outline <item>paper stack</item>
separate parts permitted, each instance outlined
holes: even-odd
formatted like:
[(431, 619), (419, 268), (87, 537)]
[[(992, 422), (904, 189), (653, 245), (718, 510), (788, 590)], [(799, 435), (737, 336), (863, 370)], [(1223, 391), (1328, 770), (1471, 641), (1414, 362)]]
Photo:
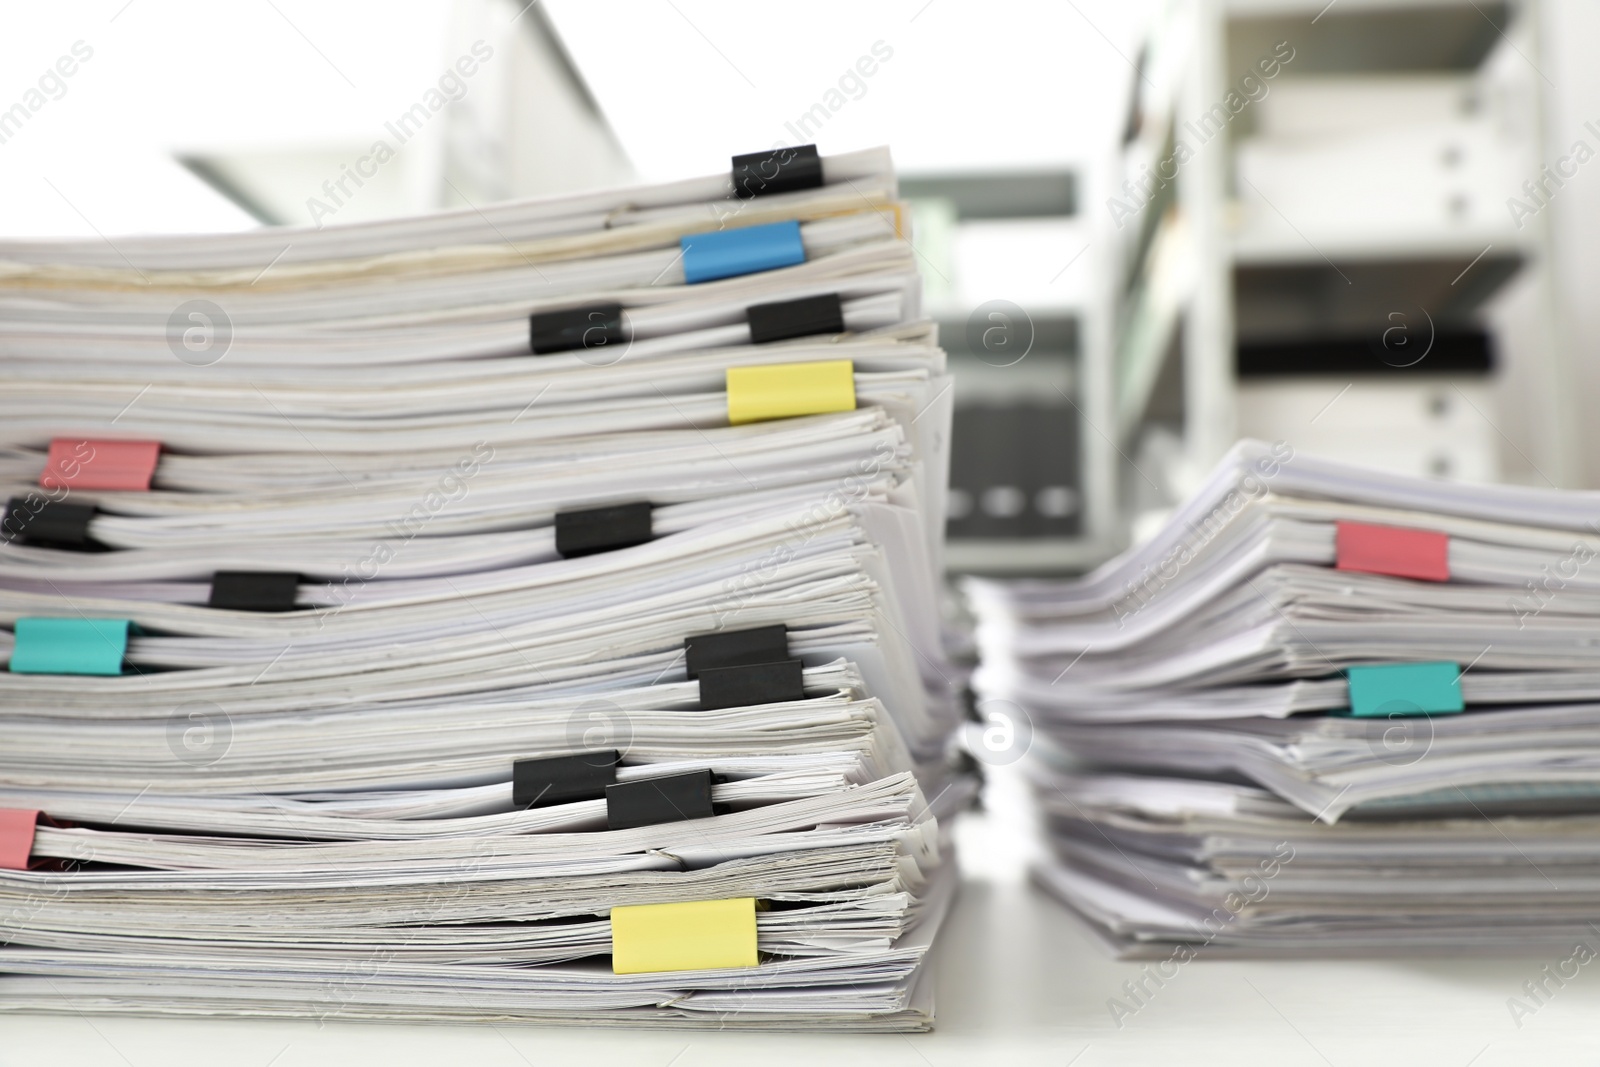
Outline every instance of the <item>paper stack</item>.
[(16, 1010), (509, 1020), (620, 1025), (919, 1030), (933, 1019), (925, 957), (953, 892), (953, 867), (939, 823), (973, 796), (951, 740), (958, 719), (937, 605), (950, 414), (949, 377), (929, 323), (886, 151), (825, 158), (802, 147), (735, 158), (731, 173), (699, 180), (361, 225), (219, 236), (0, 243), (0, 478), (8, 504), (0, 556), (0, 894), (0, 1007)]
[(975, 678), (986, 711), (1033, 724), (1028, 766), (1048, 825), (1050, 852), (1037, 877), (1121, 953), (1185, 960), (1198, 951), (1258, 955), (1569, 950), (1593, 934), (1600, 874), (1600, 539), (1600, 493), (1460, 485), (1385, 475), (1298, 455), (1288, 446), (1242, 442), (1154, 538), (1077, 582), (972, 583), (983, 663)]

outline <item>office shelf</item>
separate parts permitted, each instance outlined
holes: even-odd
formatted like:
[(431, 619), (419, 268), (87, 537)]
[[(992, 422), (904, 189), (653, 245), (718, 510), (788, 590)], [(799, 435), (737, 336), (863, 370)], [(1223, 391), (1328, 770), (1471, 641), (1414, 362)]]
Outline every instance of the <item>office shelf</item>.
[[(1170, 0), (1146, 43), (1118, 171), (1139, 213), (1119, 218), (1112, 340), (1115, 422), (1110, 432), (1122, 452), (1120, 485), (1181, 493), (1192, 470), (1207, 470), (1240, 435), (1283, 430), (1274, 406), (1304, 403), (1294, 375), (1284, 376), (1281, 398), (1271, 375), (1252, 377), (1248, 404), (1241, 404), (1240, 345), (1316, 355), (1305, 342), (1397, 339), (1419, 352), (1433, 336), (1460, 337), (1483, 329), (1487, 308), (1514, 282), (1534, 287), (1548, 332), (1486, 379), (1482, 370), (1460, 372), (1459, 382), (1488, 412), (1452, 427), (1463, 436), (1461, 463), (1436, 456), (1439, 436), (1429, 437), (1427, 469), (1485, 472), (1504, 446), (1491, 412), (1502, 396), (1535, 407), (1548, 431), (1528, 460), (1542, 470), (1560, 471), (1571, 446), (1572, 400), (1560, 393), (1559, 296), (1539, 268), (1549, 253), (1548, 218), (1512, 219), (1503, 204), (1525, 178), (1539, 175), (1544, 83), (1536, 70), (1539, 0), (1338, 0)], [(1339, 454), (1341, 422), (1329, 415), (1304, 440)], [(1375, 350), (1367, 381), (1398, 371), (1401, 360)], [(1161, 167), (1182, 145), (1190, 151), (1178, 164)], [(1349, 459), (1364, 446), (1351, 430)], [(1151, 464), (1140, 458), (1151, 441)]]
[[(935, 318), (957, 387), (946, 564), (951, 572), (1056, 573), (1080, 570), (1106, 558), (1116, 549), (1115, 453), (1109, 440), (1094, 428), (1111, 425), (1108, 292), (1103, 273), (1077, 254), (1100, 246), (1078, 208), (1080, 176), (1060, 170), (903, 175), (900, 192), (912, 203), (919, 251), (934, 264), (927, 276), (928, 313)], [(971, 274), (975, 261), (995, 265), (980, 279)], [(988, 344), (996, 329), (1006, 339), (1003, 349)], [(1041, 249), (1058, 258), (1041, 262)], [(990, 306), (991, 298), (1014, 306)]]

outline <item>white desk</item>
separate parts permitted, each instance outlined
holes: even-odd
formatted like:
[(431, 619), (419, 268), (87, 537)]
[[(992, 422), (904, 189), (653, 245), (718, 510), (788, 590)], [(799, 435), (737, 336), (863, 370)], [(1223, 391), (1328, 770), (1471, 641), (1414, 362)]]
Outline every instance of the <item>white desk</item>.
[(1031, 841), (1014, 780), (1002, 775), (991, 790), (992, 815), (968, 818), (959, 830), (967, 874), (960, 901), (937, 946), (939, 1029), (928, 1035), (862, 1037), (578, 1030), (553, 1028), (140, 1019), (78, 1016), (0, 1017), (0, 1064), (126, 1064), (130, 1067), (287, 1067), (330, 1063), (348, 1067), (467, 1064), (477, 1067), (534, 1067), (578, 1063), (586, 1067), (774, 1067), (781, 1064), (824, 1064), (828, 1067), (965, 1067), (976, 1064), (1097, 1067), (1102, 1064), (1361, 1065), (1388, 1063), (1452, 1067), (1600, 1061), (1600, 958), (1592, 962), (1517, 1027), (1506, 1004), (1550, 959), (1474, 961), (1243, 963), (1195, 960), (1118, 1029), (1106, 1004), (1140, 968), (1107, 960), (1056, 904), (1023, 881), (1020, 864)]

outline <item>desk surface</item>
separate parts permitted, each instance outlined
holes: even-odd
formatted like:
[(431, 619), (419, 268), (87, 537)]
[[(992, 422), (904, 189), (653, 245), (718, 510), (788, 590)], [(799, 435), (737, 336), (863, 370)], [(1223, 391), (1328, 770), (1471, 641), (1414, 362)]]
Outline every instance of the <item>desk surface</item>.
[[(581, 1062), (587, 1067), (697, 1067), (828, 1063), (829, 1067), (944, 1067), (1143, 1063), (1328, 1065), (1413, 1064), (1484, 1067), (1571, 1059), (1593, 1063), (1600, 1040), (1600, 961), (1586, 966), (1537, 1006), (1521, 987), (1555, 959), (1380, 962), (1218, 962), (1199, 956), (1118, 1027), (1107, 1004), (1141, 968), (1109, 960), (1056, 904), (1026, 882), (1022, 871), (1033, 842), (1025, 797), (1014, 777), (1003, 774), (990, 784), (990, 814), (966, 817), (957, 832), (966, 874), (960, 900), (937, 946), (939, 1029), (927, 1035), (887, 1036), (704, 1034), (500, 1027), (124, 1018), (88, 1016), (0, 1016), (0, 1064), (126, 1064), (130, 1067), (296, 1067), (303, 1064), (380, 1064), (386, 1067), (470, 1062), (475, 1067), (526, 1067)], [(1514, 996), (1536, 1009), (1514, 1020), (1507, 1001)]]

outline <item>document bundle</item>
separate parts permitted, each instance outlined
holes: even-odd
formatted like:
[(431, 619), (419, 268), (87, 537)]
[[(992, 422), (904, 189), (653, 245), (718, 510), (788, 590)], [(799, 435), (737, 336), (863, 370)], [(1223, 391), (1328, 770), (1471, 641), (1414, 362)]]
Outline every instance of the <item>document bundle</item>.
[(1289, 446), (1242, 442), (1152, 540), (1074, 582), (971, 583), (983, 661), (974, 681), (988, 708), (1027, 717), (1035, 732), (1026, 761), (1048, 828), (1049, 854), (1036, 876), (1119, 952), (1137, 956), (1231, 955), (1518, 951), (1592, 936), (1600, 859), (1600, 493), (1465, 485), (1379, 474), (1296, 454)]
[(106, 241), (0, 242), (0, 662), (0, 1009), (461, 1020), (732, 1028), (926, 1029), (933, 1015), (927, 954), (954, 892), (953, 862), (940, 824), (974, 794), (952, 739), (962, 712), (951, 691), (937, 599), (951, 409), (945, 358), (919, 308), (920, 286), (886, 151), (828, 157), (807, 146), (735, 158), (730, 174), (683, 182), (341, 227)]

